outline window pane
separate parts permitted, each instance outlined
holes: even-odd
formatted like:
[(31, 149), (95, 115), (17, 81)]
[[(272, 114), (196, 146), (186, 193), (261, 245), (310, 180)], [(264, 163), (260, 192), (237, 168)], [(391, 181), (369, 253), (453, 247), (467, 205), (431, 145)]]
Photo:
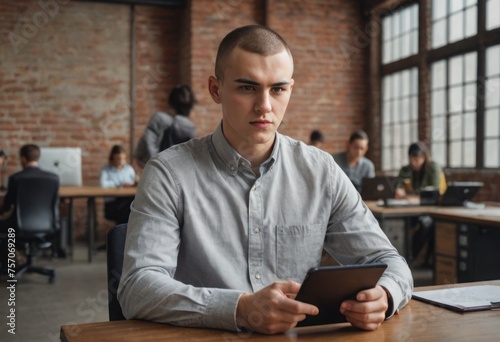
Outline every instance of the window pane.
[(464, 114), (463, 118), (464, 124), (464, 138), (469, 139), (475, 139), (476, 135), (476, 113), (474, 112), (469, 112)]
[(398, 121), (403, 122), (408, 122), (410, 119), (410, 100), (408, 97), (404, 97), (402, 100), (401, 104), (402, 104), (400, 115), (399, 114), (400, 120)]
[(467, 10), (465, 16), (466, 14), (465, 27), (465, 37), (469, 37), (475, 35), (477, 32), (477, 7), (475, 6), (468, 9)]
[(499, 107), (494, 109), (486, 110), (485, 115), (485, 136), (488, 137), (494, 137), (499, 138), (500, 136), (500, 111)]
[(399, 57), (403, 58), (408, 57), (411, 53), (410, 46), (411, 42), (411, 38), (410, 33), (407, 33), (402, 36), (400, 41), (401, 43), (401, 56)]
[(445, 103), (446, 95), (445, 90), (436, 90), (438, 91), (433, 91), (431, 94), (431, 115), (433, 116), (437, 114), (445, 114), (446, 112), (446, 108)]
[(500, 77), (496, 77), (486, 80), (485, 97), (485, 104), (487, 108), (490, 108), (496, 106), (500, 106), (500, 95), (499, 97), (500, 89)]
[(463, 56), (456, 56), (458, 57), (451, 58), (449, 61), (449, 84), (452, 85), (461, 84), (463, 81)]
[(484, 148), (485, 162), (485, 167), (490, 167), (495, 168), (500, 167), (500, 140), (496, 139), (494, 140), (490, 139), (486, 139), (485, 142)]
[(447, 13), (446, 2), (448, 1), (442, 1), (444, 0), (438, 1), (434, 0), (433, 2), (432, 0), (432, 17), (433, 21), (437, 19), (439, 19), (445, 17)]
[[(462, 0), (449, 0), (450, 8), (450, 13), (452, 13), (463, 9), (464, 5), (464, 1)], [(433, 2), (441, 1), (446, 2), (446, 0), (433, 0)]]
[(486, 29), (489, 30), (499, 27), (500, 27), (500, 0), (488, 0), (487, 4), (486, 5)]
[(458, 167), (462, 166), (462, 161), (461, 163), (462, 155), (462, 145), (461, 141), (454, 141), (450, 143), (450, 166), (453, 167)]
[(407, 7), (401, 11), (402, 29), (402, 33), (406, 33), (410, 31), (411, 25), (411, 7)]
[[(418, 120), (418, 95), (415, 95), (411, 97), (410, 101), (410, 118), (413, 122), (417, 122)], [(417, 130), (419, 129), (417, 128), (416, 128)]]
[(462, 138), (462, 129), (463, 131), (462, 123), (462, 119), (460, 114), (450, 115), (450, 140), (458, 140)]
[(486, 76), (500, 75), (500, 45), (498, 45), (491, 47), (487, 48), (486, 53)]
[(418, 52), (418, 32), (419, 31), (415, 30), (410, 33), (411, 37), (411, 44), (410, 49), (411, 55), (419, 53)]
[(446, 84), (446, 78), (445, 80), (446, 75), (445, 72), (446, 62), (444, 61), (440, 61), (432, 64), (431, 69), (431, 78), (432, 82), (431, 85), (431, 89), (442, 88), (444, 88)]
[(450, 87), (449, 94), (449, 103), (448, 107), (449, 111), (454, 113), (463, 111), (463, 87), (461, 86), (457, 86), (453, 87)]
[(386, 16), (388, 17), (383, 18), (383, 40), (384, 42), (390, 40), (392, 31), (391, 26), (392, 22), (391, 21), (391, 16)]
[(384, 64), (388, 63), (392, 61), (392, 41), (387, 41), (383, 43), (383, 54), (382, 61)]
[(392, 16), (392, 37), (399, 36), (401, 32), (400, 27), (400, 18), (401, 12), (395, 12)]
[(417, 4), (416, 4), (410, 7), (412, 17), (411, 24), (411, 28), (417, 30), (418, 28), (418, 16), (419, 8)]
[(444, 116), (437, 116), (432, 118), (431, 124), (432, 124), (431, 136), (434, 146), (434, 142), (444, 142), (446, 138), (446, 117)]
[[(451, 15), (449, 19), (449, 43), (461, 40), (464, 38), (463, 17), (463, 12), (458, 12), (456, 13)], [(452, 3), (454, 2), (453, 0)]]
[(389, 76), (385, 76), (383, 79), (382, 84), (383, 82), (383, 98), (384, 102), (388, 100), (390, 98), (391, 90), (391, 77)]
[(408, 96), (410, 93), (410, 72), (409, 70), (405, 70), (401, 72), (402, 91), (401, 94), (403, 96)]
[(476, 84), (474, 83), (475, 84), (470, 84), (465, 86), (465, 100), (464, 102), (465, 106), (465, 110), (475, 110), (476, 106), (477, 97), (476, 96)]
[(410, 88), (410, 92), (413, 96), (414, 95), (418, 94), (418, 69), (415, 67), (410, 70), (410, 81), (411, 85)]
[(443, 46), (447, 43), (446, 36), (447, 29), (446, 26), (446, 19), (443, 19), (432, 24), (432, 46), (433, 48), (437, 48)]
[(474, 81), (477, 79), (477, 54), (478, 53), (474, 52), (473, 53), (469, 53), (465, 55), (465, 82)]
[(465, 2), (465, 6), (468, 7), (472, 5), (476, 5), (477, 4), (477, 0), (466, 0)]
[(392, 98), (396, 98), (400, 96), (400, 74), (398, 73), (392, 75), (392, 87), (393, 93)]
[(471, 141), (472, 140), (468, 140), (464, 142), (463, 147), (464, 148), (463, 153), (463, 157), (464, 161), (462, 165), (464, 167), (474, 167), (475, 165), (476, 153), (476, 147), (475, 140)]
[(436, 162), (441, 166), (446, 165), (446, 152), (445, 147), (446, 147), (444, 143), (433, 143), (432, 146), (432, 159)]

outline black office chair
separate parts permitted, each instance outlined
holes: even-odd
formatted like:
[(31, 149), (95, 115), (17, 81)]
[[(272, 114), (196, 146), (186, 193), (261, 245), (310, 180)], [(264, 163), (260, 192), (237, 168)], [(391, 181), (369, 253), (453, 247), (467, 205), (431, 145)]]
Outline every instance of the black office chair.
[(127, 225), (125, 222), (124, 224), (120, 224), (112, 228), (107, 235), (107, 266), (108, 288), (108, 299), (109, 321), (123, 320), (127, 319), (123, 315), (121, 306), (117, 298), (117, 292), (120, 281), (122, 270), (127, 229)]
[(48, 248), (53, 245), (52, 240), (59, 229), (59, 181), (57, 178), (45, 177), (25, 178), (19, 183), (15, 208), (17, 224), (16, 231), (16, 241), (17, 247), (23, 246), (27, 259), (26, 264), (19, 267), (16, 271), (16, 278), (24, 273), (37, 273), (49, 276), (49, 283), (55, 282), (55, 270), (51, 267), (43, 267), (35, 265), (35, 261), (38, 250)]

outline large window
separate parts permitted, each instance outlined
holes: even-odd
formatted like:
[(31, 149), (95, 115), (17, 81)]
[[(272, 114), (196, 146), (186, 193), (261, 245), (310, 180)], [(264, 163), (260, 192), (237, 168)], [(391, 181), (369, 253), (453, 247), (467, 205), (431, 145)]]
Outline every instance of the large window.
[(418, 5), (412, 5), (384, 18), (383, 21), (383, 55), (382, 60), (384, 64), (399, 60), (417, 53), (418, 51)]
[[(382, 98), (381, 103), (381, 153), (382, 171), (394, 171), (407, 161), (406, 148), (410, 142), (421, 139), (429, 142), (432, 158), (445, 168), (500, 168), (500, 0), (416, 0), (405, 7), (390, 12), (382, 18), (381, 75)], [(417, 18), (422, 13), (429, 13), (430, 18)], [(419, 10), (419, 6), (425, 6), (425, 10)], [(418, 48), (427, 45), (426, 49)]]
[[(383, 76), (382, 125), (382, 169), (386, 171), (397, 170), (403, 163), (407, 162), (407, 148), (412, 142), (417, 140), (418, 132), (418, 69), (413, 67)], [(398, 10), (383, 18), (382, 60), (383, 64), (389, 64), (417, 54), (418, 50), (418, 5), (414, 4)]]
[(433, 63), (431, 67), (431, 130), (432, 147), (431, 152), (433, 159), (442, 165), (447, 165), (451, 167), (474, 167), (476, 160), (476, 107), (477, 97), (476, 93), (477, 75), (477, 52), (472, 52), (467, 54), (455, 56), (449, 59)]
[(418, 93), (417, 89), (418, 79), (417, 67), (388, 75), (383, 78), (383, 91), (382, 138), (382, 164), (384, 170), (397, 170), (408, 161), (407, 152), (408, 146), (413, 142), (417, 140), (418, 126)]
[(473, 36), (477, 33), (477, 0), (432, 0), (432, 47), (436, 48)]
[(486, 78), (485, 89), (485, 123), (484, 127), (485, 135), (484, 154), (485, 158), (484, 162), (484, 166), (488, 168), (496, 168), (500, 167), (500, 44), (486, 49)]

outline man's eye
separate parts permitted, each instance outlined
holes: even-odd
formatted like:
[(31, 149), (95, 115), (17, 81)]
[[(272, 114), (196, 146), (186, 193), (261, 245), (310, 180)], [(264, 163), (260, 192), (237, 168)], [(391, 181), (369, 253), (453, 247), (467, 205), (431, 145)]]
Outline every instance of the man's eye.
[(272, 92), (277, 93), (279, 93), (285, 90), (284, 88), (280, 87), (273, 87), (272, 90)]
[(241, 89), (245, 91), (254, 91), (255, 89), (255, 87), (254, 86), (246, 85), (245, 86), (241, 86), (240, 90)]

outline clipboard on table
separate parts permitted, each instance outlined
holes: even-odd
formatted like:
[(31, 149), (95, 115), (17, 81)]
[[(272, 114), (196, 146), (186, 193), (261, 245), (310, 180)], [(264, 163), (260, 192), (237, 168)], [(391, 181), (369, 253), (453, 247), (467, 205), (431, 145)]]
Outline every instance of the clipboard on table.
[(453, 288), (448, 288), (433, 290), (414, 292), (411, 298), (424, 302), (449, 309), (459, 313), (486, 310), (500, 310), (500, 286), (492, 285), (477, 285), (475, 286), (469, 286)]

